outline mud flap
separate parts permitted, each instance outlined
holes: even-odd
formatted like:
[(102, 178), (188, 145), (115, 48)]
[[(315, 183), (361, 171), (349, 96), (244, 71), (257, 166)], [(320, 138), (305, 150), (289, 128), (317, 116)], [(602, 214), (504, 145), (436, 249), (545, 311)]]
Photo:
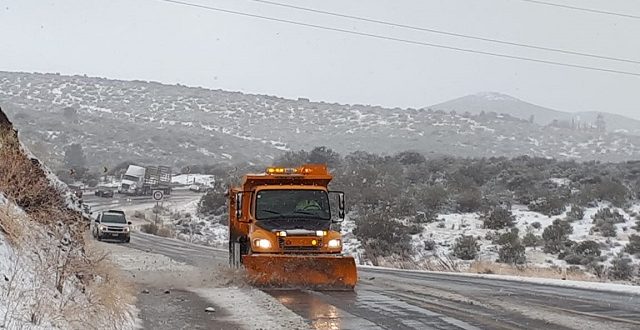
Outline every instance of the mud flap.
[(353, 290), (357, 281), (357, 273), (355, 261), (352, 257), (315, 255), (311, 256), (289, 255), (255, 254), (243, 256), (243, 263), (252, 284), (259, 287), (305, 288), (317, 290)]

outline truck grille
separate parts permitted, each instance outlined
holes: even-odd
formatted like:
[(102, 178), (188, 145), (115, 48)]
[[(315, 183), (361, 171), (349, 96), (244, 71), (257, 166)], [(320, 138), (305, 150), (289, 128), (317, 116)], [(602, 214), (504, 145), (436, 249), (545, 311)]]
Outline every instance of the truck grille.
[[(322, 240), (316, 237), (279, 237), (278, 239), (279, 247), (285, 251), (294, 251), (292, 250), (301, 251), (310, 251), (319, 250), (323, 244)], [(316, 245), (312, 245), (312, 240), (316, 240)]]
[(121, 185), (122, 189), (127, 190), (129, 189), (130, 185), (128, 184), (123, 184)]
[(124, 228), (120, 227), (107, 227), (107, 231), (114, 232), (124, 232)]

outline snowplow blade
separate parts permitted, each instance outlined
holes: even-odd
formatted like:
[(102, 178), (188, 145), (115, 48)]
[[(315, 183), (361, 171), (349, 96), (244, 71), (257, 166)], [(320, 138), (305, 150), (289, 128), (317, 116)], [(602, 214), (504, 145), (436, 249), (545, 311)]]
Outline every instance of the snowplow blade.
[(301, 288), (319, 290), (353, 290), (357, 281), (357, 272), (355, 262), (352, 257), (315, 255), (311, 256), (293, 255), (248, 255), (243, 257), (243, 263), (252, 284), (259, 287), (272, 287)]

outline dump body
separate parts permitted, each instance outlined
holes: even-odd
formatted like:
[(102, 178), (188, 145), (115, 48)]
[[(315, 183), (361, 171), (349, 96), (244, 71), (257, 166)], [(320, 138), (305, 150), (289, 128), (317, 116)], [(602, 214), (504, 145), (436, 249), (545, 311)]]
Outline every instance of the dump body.
[(355, 261), (352, 257), (342, 256), (342, 240), (340, 232), (332, 227), (344, 217), (344, 203), (343, 194), (339, 192), (330, 192), (338, 195), (338, 218), (332, 217), (328, 185), (332, 178), (325, 165), (316, 165), (312, 164), (293, 169), (277, 168), (270, 168), (263, 174), (249, 174), (244, 177), (241, 186), (229, 189), (229, 229), (230, 237), (229, 242), (230, 264), (235, 267), (243, 264), (251, 280), (259, 286), (298, 287), (322, 289), (353, 289), (357, 280)]
[(144, 167), (133, 165), (129, 165), (120, 185), (118, 192), (130, 195), (151, 195), (154, 190), (161, 190), (168, 195), (171, 191), (171, 167), (161, 166), (156, 167), (152, 166)]

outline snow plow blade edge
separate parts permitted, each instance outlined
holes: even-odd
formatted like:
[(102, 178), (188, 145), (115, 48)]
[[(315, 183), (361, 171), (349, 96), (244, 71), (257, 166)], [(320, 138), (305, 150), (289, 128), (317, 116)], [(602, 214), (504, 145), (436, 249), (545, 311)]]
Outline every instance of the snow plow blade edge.
[(311, 256), (289, 255), (248, 255), (243, 257), (243, 263), (251, 283), (259, 287), (273, 287), (300, 288), (320, 290), (353, 290), (357, 281), (357, 273), (355, 261), (352, 257), (315, 255)]

